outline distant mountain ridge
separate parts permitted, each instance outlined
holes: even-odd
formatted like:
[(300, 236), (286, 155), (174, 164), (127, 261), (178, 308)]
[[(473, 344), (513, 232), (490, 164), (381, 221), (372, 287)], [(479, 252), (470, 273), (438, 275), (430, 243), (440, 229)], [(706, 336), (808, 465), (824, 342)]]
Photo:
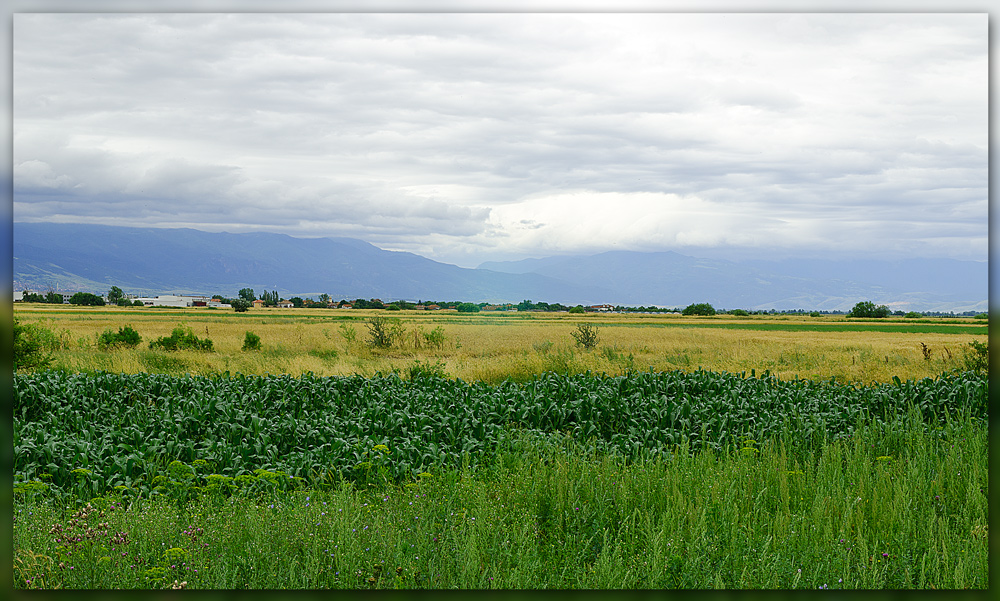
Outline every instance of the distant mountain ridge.
[(987, 264), (949, 260), (849, 263), (795, 261), (730, 261), (690, 257), (674, 252), (611, 251), (588, 256), (553, 257), (510, 262), (488, 262), (473, 270), (442, 263), (410, 253), (386, 251), (352, 238), (299, 238), (273, 233), (212, 233), (189, 229), (141, 228), (74, 224), (14, 223), (14, 289), (106, 291), (113, 285), (138, 294), (186, 293), (234, 295), (240, 289), (277, 290), (282, 297), (330, 295), (334, 298), (461, 300), (476, 302), (517, 302), (527, 300), (564, 303), (680, 306), (707, 301), (719, 308), (848, 310), (857, 300), (870, 300), (904, 310), (987, 310)]

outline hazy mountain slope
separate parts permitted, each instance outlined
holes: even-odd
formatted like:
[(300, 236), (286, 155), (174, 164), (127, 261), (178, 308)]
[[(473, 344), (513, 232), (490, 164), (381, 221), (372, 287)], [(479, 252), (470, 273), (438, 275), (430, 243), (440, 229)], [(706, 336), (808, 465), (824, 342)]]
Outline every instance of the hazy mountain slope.
[(129, 228), (91, 225), (14, 223), (13, 244), (15, 289), (105, 292), (113, 284), (131, 293), (197, 293), (234, 295), (239, 289), (276, 290), (283, 296), (329, 294), (335, 298), (368, 298), (488, 302), (529, 300), (562, 303), (682, 306), (695, 302), (708, 302), (719, 308), (849, 310), (858, 300), (870, 300), (902, 310), (987, 310), (986, 263), (953, 261), (845, 262), (799, 260), (742, 262), (690, 257), (673, 252), (651, 253), (612, 251), (590, 256), (569, 256), (483, 264), (480, 269), (465, 269), (409, 253), (385, 251), (363, 241), (347, 238), (305, 239), (270, 233), (227, 234), (184, 229)]
[(716, 306), (730, 308), (848, 310), (859, 300), (871, 300), (904, 310), (987, 310), (987, 263), (945, 260), (865, 261), (822, 261), (789, 259), (785, 261), (749, 261), (741, 262), (691, 257), (672, 252), (647, 253), (624, 251), (611, 251), (589, 256), (566, 256), (506, 262), (485, 262), (479, 267), (512, 273), (536, 273), (589, 285), (599, 284), (616, 292), (607, 301), (618, 303), (620, 298), (629, 298), (631, 304), (685, 305), (691, 302), (709, 302)]
[(60, 288), (103, 289), (115, 284), (129, 291), (160, 292), (192, 292), (233, 294), (241, 288), (250, 287), (257, 291), (276, 290), (283, 295), (327, 293), (336, 298), (395, 298), (486, 301), (530, 298), (556, 302), (587, 295), (587, 290), (537, 274), (516, 275), (460, 268), (408, 253), (385, 251), (361, 241), (345, 238), (301, 239), (279, 234), (257, 233), (239, 234), (211, 233), (185, 229), (128, 228), (89, 225), (16, 223), (14, 234), (14, 280), (35, 290), (55, 285), (46, 279), (58, 278)]

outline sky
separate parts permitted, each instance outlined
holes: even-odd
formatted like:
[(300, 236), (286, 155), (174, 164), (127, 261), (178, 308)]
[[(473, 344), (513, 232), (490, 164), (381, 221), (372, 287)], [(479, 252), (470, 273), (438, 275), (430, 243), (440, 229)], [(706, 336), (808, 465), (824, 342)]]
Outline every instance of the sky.
[(13, 219), (238, 232), (269, 231), (300, 237), (347, 236), (469, 268), (485, 261), (621, 250), (664, 251), (728, 258), (835, 257), (988, 259), (988, 14), (981, 13), (184, 13), (22, 13), (13, 14)]

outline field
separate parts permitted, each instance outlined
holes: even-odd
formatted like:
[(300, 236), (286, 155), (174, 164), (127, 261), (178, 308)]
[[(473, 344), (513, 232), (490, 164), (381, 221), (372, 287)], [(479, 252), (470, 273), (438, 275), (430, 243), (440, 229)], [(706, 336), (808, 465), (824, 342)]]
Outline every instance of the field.
[[(709, 370), (734, 372), (767, 371), (784, 379), (803, 378), (865, 383), (928, 377), (959, 367), (970, 340), (987, 340), (987, 324), (975, 319), (851, 320), (841, 317), (755, 316), (751, 318), (656, 315), (505, 313), (476, 314), (294, 309), (261, 309), (242, 314), (219, 310), (87, 308), (69, 309), (32, 305), (14, 309), (22, 323), (38, 323), (53, 332), (54, 366), (72, 371), (103, 370), (128, 373), (273, 373), (331, 375), (405, 373), (417, 362), (439, 364), (447, 375), (467, 380), (498, 382), (507, 379), (523, 381), (542, 372), (623, 374), (629, 371)], [(177, 326), (189, 327), (195, 335), (213, 340), (215, 352), (182, 351), (173, 353), (149, 350), (148, 342), (169, 334)], [(365, 343), (368, 333), (364, 319), (377, 313), (400, 319), (403, 334), (400, 343), (387, 350), (370, 349)], [(96, 342), (101, 332), (129, 325), (144, 338), (137, 348), (100, 353)], [(594, 324), (599, 330), (599, 343), (593, 350), (580, 350), (571, 335), (580, 323)], [(261, 337), (262, 349), (254, 352), (241, 351), (248, 330)], [(443, 335), (439, 346), (429, 344), (424, 336), (439, 328)], [(922, 344), (930, 350), (929, 359), (924, 354)]]
[[(970, 341), (986, 342), (986, 324), (972, 319), (873, 320), (772, 316), (698, 318), (656, 315), (443, 314), (296, 310), (256, 311), (76, 309), (17, 306), (15, 318), (44, 327), (56, 369), (14, 375), (14, 588), (500, 588), (984, 589), (988, 587), (988, 382), (982, 371), (970, 371)], [(212, 352), (150, 350), (149, 343), (180, 326), (214, 342)], [(400, 339), (388, 349), (370, 348), (366, 318), (376, 314), (399, 318)], [(102, 350), (99, 335), (128, 325), (143, 336), (137, 348)], [(597, 346), (585, 351), (571, 337), (581, 323), (599, 327)], [(261, 350), (242, 350), (248, 330), (260, 336)]]

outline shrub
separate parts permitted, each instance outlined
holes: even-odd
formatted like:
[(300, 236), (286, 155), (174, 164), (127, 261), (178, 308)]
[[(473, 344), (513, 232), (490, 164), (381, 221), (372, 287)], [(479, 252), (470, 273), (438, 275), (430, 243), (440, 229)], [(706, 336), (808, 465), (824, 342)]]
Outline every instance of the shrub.
[(904, 314), (904, 318), (910, 319), (911, 318), (918, 318), (922, 316), (921, 314), (913, 311), (911, 311)]
[(821, 315), (822, 314), (818, 311), (811, 311), (809, 314), (810, 317), (820, 317)]
[(695, 304), (690, 304), (681, 311), (682, 315), (703, 315), (707, 316), (716, 315), (716, 311), (712, 305), (708, 303), (699, 303)]
[(235, 312), (245, 312), (251, 307), (251, 302), (241, 298), (233, 299), (229, 302), (233, 308)]
[(967, 370), (987, 374), (989, 369), (988, 350), (989, 352), (988, 344), (973, 340), (968, 345), (965, 356), (965, 366)]
[(590, 349), (596, 347), (598, 340), (598, 328), (590, 324), (585, 323), (577, 325), (577, 331), (571, 332), (571, 336), (576, 340), (577, 345), (581, 346), (586, 349)]
[(356, 339), (356, 331), (353, 326), (345, 324), (340, 324), (339, 327), (341, 335), (347, 343), (348, 345), (353, 344)]
[(374, 348), (389, 348), (402, 336), (403, 330), (399, 320), (394, 318), (392, 319), (379, 315), (375, 315), (366, 319), (366, 325), (369, 331), (369, 335), (368, 344)]
[(41, 369), (49, 366), (53, 360), (51, 354), (47, 353), (39, 339), (39, 332), (44, 329), (33, 324), (22, 325), (16, 317), (13, 324), (13, 371), (24, 370)]
[(243, 351), (257, 351), (261, 350), (261, 340), (259, 336), (247, 330), (242, 348)]
[(572, 314), (580, 314), (585, 313), (585, 309), (582, 305), (578, 305), (571, 308), (570, 308), (568, 312)]
[(730, 316), (731, 315), (738, 316), (748, 316), (749, 314), (746, 310), (740, 309), (734, 309), (729, 311)]
[(429, 345), (439, 349), (443, 347), (445, 340), (444, 329), (440, 326), (438, 326), (429, 332), (421, 332), (426, 343)]
[(192, 350), (213, 351), (213, 342), (209, 339), (200, 339), (194, 335), (190, 328), (186, 330), (181, 327), (176, 327), (172, 332), (171, 336), (167, 337), (161, 337), (150, 343), (149, 348), (154, 349), (158, 348), (169, 351), (184, 350), (188, 349)]
[(127, 347), (132, 348), (138, 345), (141, 341), (141, 337), (138, 332), (130, 326), (123, 326), (117, 333), (110, 329), (103, 332), (98, 339), (98, 348), (105, 350), (112, 348), (120, 348)]
[(431, 363), (429, 359), (425, 364), (418, 360), (408, 369), (409, 379), (412, 380), (431, 377), (444, 378), (448, 377), (445, 371), (445, 365), (443, 361), (438, 361)]

